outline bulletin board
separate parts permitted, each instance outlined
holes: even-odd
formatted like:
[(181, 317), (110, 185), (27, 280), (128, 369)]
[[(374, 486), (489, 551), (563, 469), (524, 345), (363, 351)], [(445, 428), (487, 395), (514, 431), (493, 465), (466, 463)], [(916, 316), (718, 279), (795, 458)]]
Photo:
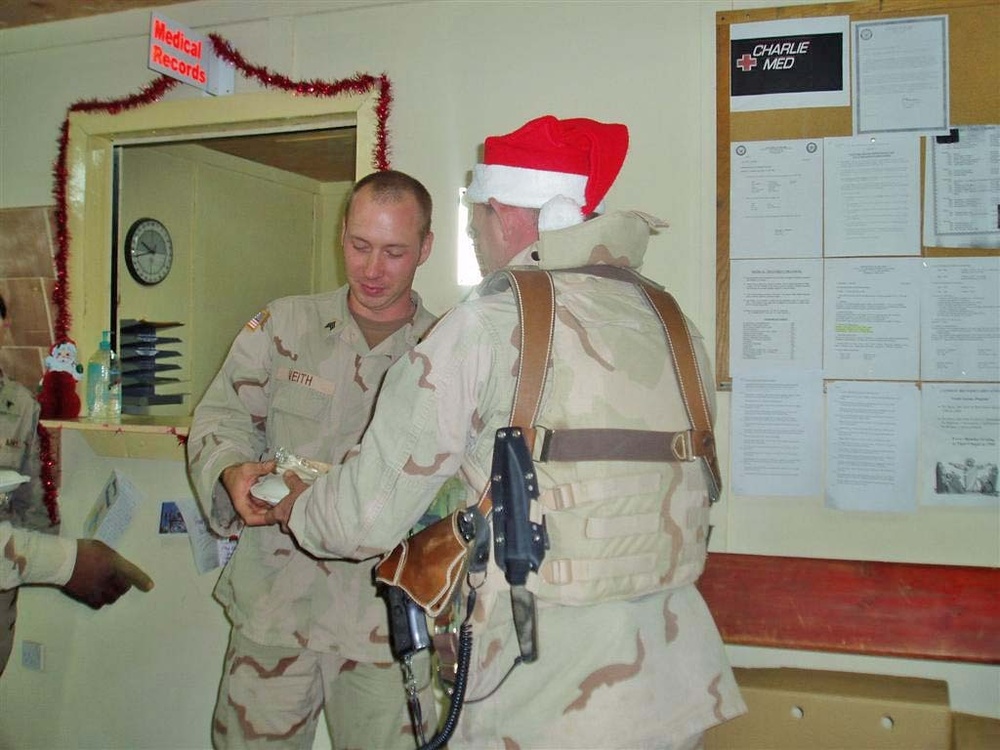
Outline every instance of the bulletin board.
[[(730, 112), (730, 25), (743, 23), (829, 16), (846, 16), (855, 21), (941, 15), (948, 15), (950, 67), (950, 111), (951, 127), (1000, 124), (1000, 66), (997, 62), (997, 47), (1000, 36), (1000, 3), (995, 0), (865, 0), (861, 2), (823, 4), (739, 11), (721, 12), (716, 15), (717, 67), (717, 283), (716, 379), (719, 389), (731, 388), (730, 355), (730, 155), (732, 142), (846, 136), (852, 135), (852, 113), (850, 107), (830, 107)], [(925, 257), (996, 255), (998, 250), (923, 246), (922, 253)]]
[[(751, 554), (712, 553), (699, 585), (727, 644), (796, 648), (995, 664), (1000, 663), (1000, 631), (994, 625), (1000, 618), (1000, 568), (787, 557)], [(995, 60), (1000, 32), (1000, 3), (995, 0), (867, 0), (850, 2), (720, 12), (716, 14), (717, 72), (717, 274), (716, 387), (726, 391), (733, 385), (730, 364), (730, 212), (731, 148), (737, 142), (852, 136), (852, 109), (848, 106), (730, 112), (730, 27), (735, 24), (847, 15), (852, 22), (938, 15), (948, 15), (950, 128), (1000, 124), (1000, 67)], [(921, 257), (998, 256), (996, 249), (931, 246), (921, 243)], [(921, 148), (921, 183), (927, 177)]]

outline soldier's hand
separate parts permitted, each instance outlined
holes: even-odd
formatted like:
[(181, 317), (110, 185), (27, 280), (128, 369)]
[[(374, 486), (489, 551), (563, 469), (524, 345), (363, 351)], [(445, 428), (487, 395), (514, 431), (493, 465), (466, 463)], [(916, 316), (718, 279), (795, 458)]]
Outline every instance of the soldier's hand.
[(77, 542), (77, 556), (73, 572), (69, 580), (61, 589), (68, 595), (96, 609), (114, 602), (133, 586), (143, 591), (151, 590), (154, 584), (151, 578), (134, 564), (100, 541), (80, 538)]
[(286, 471), (282, 478), (289, 489), (289, 493), (276, 505), (268, 509), (266, 515), (268, 524), (278, 524), (283, 532), (289, 533), (288, 522), (296, 499), (310, 486), (292, 471)]
[(273, 460), (264, 462), (248, 462), (232, 465), (223, 470), (221, 480), (230, 497), (236, 512), (247, 526), (258, 526), (267, 524), (265, 513), (271, 508), (267, 503), (254, 497), (250, 493), (250, 489), (259, 478), (272, 472), (276, 465)]

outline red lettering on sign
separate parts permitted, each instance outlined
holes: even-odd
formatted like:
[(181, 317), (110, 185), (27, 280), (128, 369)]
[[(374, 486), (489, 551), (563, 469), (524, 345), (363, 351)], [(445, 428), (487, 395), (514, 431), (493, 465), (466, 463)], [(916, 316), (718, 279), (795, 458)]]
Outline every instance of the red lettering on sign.
[(170, 29), (161, 19), (155, 18), (153, 25), (153, 38), (188, 56), (200, 59), (202, 54), (202, 41), (189, 39), (183, 31)]

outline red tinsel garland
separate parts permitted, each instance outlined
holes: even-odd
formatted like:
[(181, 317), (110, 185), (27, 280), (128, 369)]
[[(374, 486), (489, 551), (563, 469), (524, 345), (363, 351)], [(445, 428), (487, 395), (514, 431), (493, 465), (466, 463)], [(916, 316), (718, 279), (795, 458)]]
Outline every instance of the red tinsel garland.
[[(155, 102), (178, 84), (178, 80), (163, 75), (149, 83), (136, 94), (113, 100), (86, 100), (71, 105), (61, 126), (57, 159), (53, 168), (54, 182), (56, 250), (54, 260), (56, 276), (52, 296), (57, 312), (54, 324), (54, 342), (67, 340), (71, 322), (68, 304), (70, 292), (67, 273), (69, 240), (66, 193), (68, 172), (66, 163), (69, 134), (69, 116), (75, 112), (116, 114)], [(359, 73), (350, 78), (329, 82), (320, 80), (297, 81), (250, 63), (222, 37), (213, 33), (208, 36), (218, 57), (238, 69), (244, 77), (255, 80), (268, 87), (308, 96), (331, 97), (344, 93), (361, 94), (377, 89), (378, 97), (375, 109), (377, 133), (372, 156), (372, 166), (379, 171), (389, 169), (387, 123), (392, 99), (390, 81), (386, 75), (375, 76)], [(52, 524), (59, 522), (57, 469), (51, 451), (51, 438), (47, 429), (39, 425), (41, 473), (45, 505)]]
[(40, 481), (42, 486), (44, 503), (50, 523), (54, 526), (60, 522), (60, 515), (58, 505), (58, 467), (52, 453), (51, 434), (47, 428), (39, 423), (37, 429), (40, 462), (39, 471)]

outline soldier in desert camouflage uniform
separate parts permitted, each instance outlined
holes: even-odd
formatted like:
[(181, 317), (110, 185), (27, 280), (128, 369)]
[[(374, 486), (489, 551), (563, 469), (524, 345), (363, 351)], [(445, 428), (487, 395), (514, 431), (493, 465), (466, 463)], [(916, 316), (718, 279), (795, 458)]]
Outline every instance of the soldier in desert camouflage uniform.
[[(12, 604), (19, 587), (25, 585), (56, 585), (68, 596), (96, 609), (115, 602), (134, 586), (143, 591), (152, 590), (154, 583), (142, 570), (101, 541), (90, 539), (72, 539), (16, 527), (3, 520), (0, 524), (0, 595), (11, 595)], [(15, 608), (11, 607), (9, 622), (0, 614), (0, 675), (4, 670), (13, 645)]]
[[(698, 748), (705, 729), (745, 711), (713, 620), (695, 586), (706, 556), (710, 480), (700, 463), (626, 460), (584, 462), (536, 461), (541, 507), (551, 544), (543, 565), (527, 582), (537, 598), (538, 659), (507, 674), (519, 653), (504, 574), (491, 561), (473, 613), (474, 643), (467, 701), (450, 748)], [(468, 191), (477, 253), (487, 271), (526, 265), (554, 270), (556, 317), (552, 355), (537, 425), (558, 429), (591, 427), (682, 432), (691, 428), (659, 320), (633, 284), (584, 272), (557, 272), (594, 263), (639, 268), (652, 231), (663, 223), (638, 212), (621, 212), (582, 221), (601, 204), (628, 150), (625, 126), (543, 117), (508, 135), (489, 139)], [(475, 504), (488, 479), (496, 431), (508, 424), (518, 368), (519, 319), (514, 297), (488, 276), (477, 297), (452, 309), (418, 347), (389, 371), (376, 414), (358, 452), (309, 488), (289, 477), (290, 496), (254, 522), (285, 524), (303, 547), (319, 553), (363, 557), (392, 548), (420, 516), (447, 478), (458, 475), (466, 488), (464, 504)], [(694, 333), (703, 379), (709, 379), (704, 342)]]
[[(278, 299), (252, 318), (236, 338), (229, 355), (196, 410), (188, 442), (189, 474), (213, 528), (224, 536), (239, 532), (248, 512), (266, 505), (248, 494), (252, 483), (273, 465), (256, 463), (281, 447), (313, 462), (336, 464), (359, 439), (370, 418), (386, 368), (413, 346), (434, 320), (411, 287), (415, 270), (431, 253), (431, 198), (423, 186), (407, 174), (376, 172), (356, 184), (345, 217), (343, 240), (348, 284), (332, 293)], [(318, 559), (302, 552), (278, 528), (244, 528), (234, 554), (215, 589), (233, 627), (213, 723), (215, 747), (311, 748), (319, 716), (324, 710), (335, 748), (412, 748), (414, 744), (400, 672), (389, 651), (385, 606), (371, 587), (371, 564)], [(430, 689), (423, 691), (424, 717), (432, 726), (435, 712)], [(429, 666), (422, 681), (429, 684)]]
[[(44, 504), (44, 495), (39, 473), (40, 463), (37, 430), (40, 407), (28, 388), (10, 378), (0, 369), (0, 469), (7, 469), (26, 479), (16, 487), (0, 492), (0, 674), (4, 671), (12, 649), (17, 610), (18, 587), (27, 584), (59, 585), (68, 595), (96, 608), (113, 603), (134, 584), (145, 590), (152, 588), (152, 581), (109, 547), (98, 541), (66, 539), (58, 536), (59, 524), (52, 524)], [(0, 296), (0, 347), (4, 343), (9, 322), (5, 300)]]
[[(60, 525), (51, 523), (43, 501), (44, 497), (40, 477), (39, 444), (36, 432), (40, 410), (38, 402), (25, 386), (10, 378), (0, 369), (0, 468), (13, 470), (30, 479), (4, 496), (0, 496), (0, 522), (6, 521), (20, 529), (29, 529), (52, 535), (58, 535)], [(12, 647), (17, 607), (17, 591), (15, 586), (6, 591), (0, 591), (0, 663), (5, 666)], [(0, 346), (5, 342), (10, 322), (5, 301), (0, 297)], [(41, 548), (49, 549), (53, 545), (41, 543)]]

